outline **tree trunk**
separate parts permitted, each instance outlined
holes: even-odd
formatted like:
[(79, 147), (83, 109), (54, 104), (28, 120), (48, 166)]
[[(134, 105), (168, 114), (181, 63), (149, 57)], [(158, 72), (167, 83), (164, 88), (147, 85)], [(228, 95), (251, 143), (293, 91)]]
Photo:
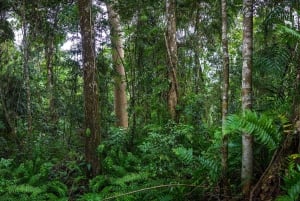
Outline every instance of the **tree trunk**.
[(47, 77), (47, 87), (49, 102), (49, 121), (51, 124), (51, 128), (53, 128), (53, 133), (56, 129), (55, 128), (57, 123), (57, 119), (58, 117), (56, 111), (55, 105), (54, 86), (54, 79), (53, 66), (54, 46), (54, 37), (52, 33), (50, 33), (45, 42), (45, 57), (46, 61)]
[(13, 112), (9, 111), (9, 110), (6, 105), (7, 105), (5, 100), (3, 91), (2, 90), (0, 86), (0, 102), (1, 107), (3, 110), (6, 122), (7, 122), (9, 129), (11, 133), (10, 134), (17, 143), (19, 140), (17, 134), (16, 120), (15, 120), (16, 118)]
[(178, 103), (178, 96), (179, 96), (178, 92), (177, 71), (177, 52), (176, 31), (176, 16), (175, 12), (176, 8), (176, 1), (174, 0), (166, 0), (166, 5), (167, 25), (166, 42), (167, 50), (168, 58), (167, 56), (168, 70), (168, 77), (170, 81), (170, 83), (168, 95), (168, 107), (170, 115), (173, 120), (177, 121), (178, 119), (176, 108), (176, 107)]
[(117, 118), (116, 126), (127, 128), (128, 126), (128, 115), (127, 108), (126, 85), (126, 80), (124, 64), (124, 55), (123, 42), (121, 36), (121, 31), (120, 18), (118, 14), (108, 2), (106, 5), (108, 13), (108, 18), (110, 25), (112, 49), (112, 56), (115, 73), (114, 84), (115, 89), (114, 90), (114, 94), (115, 98), (114, 102), (116, 118)]
[[(243, 3), (243, 55), (242, 78), (242, 106), (243, 112), (252, 108), (252, 66), (253, 60), (252, 62), (253, 48), (253, 0), (244, 0)], [(242, 186), (242, 192), (247, 200), (250, 192), (251, 183), (253, 172), (253, 136), (245, 132), (242, 136), (242, 168), (241, 172)]]
[[(29, 51), (28, 32), (28, 26), (26, 20), (25, 11), (26, 13), (25, 9), (23, 11), (22, 21), (23, 37), (22, 41), (23, 55), (23, 66), (24, 82), (26, 94), (26, 102), (27, 120), (27, 124), (28, 134), (31, 135), (32, 133), (32, 117), (31, 112), (32, 114), (31, 107), (31, 94), (30, 85), (29, 58)], [(24, 3), (23, 8), (26, 8)]]
[[(229, 54), (228, 50), (227, 25), (227, 0), (222, 0), (222, 11), (222, 38), (223, 60), (223, 71), (222, 102), (222, 128), (224, 128), (225, 122), (228, 112), (228, 102), (229, 80)], [(230, 186), (229, 186), (227, 173), (228, 169), (228, 136), (226, 135), (222, 135), (224, 136), (222, 142), (222, 184), (221, 184), (224, 200), (229, 197), (229, 192)]]
[(47, 32), (44, 39), (45, 49), (46, 71), (47, 69), (47, 89), (48, 93), (49, 103), (48, 110), (49, 108), (49, 123), (50, 121), (52, 131), (51, 132), (55, 133), (57, 129), (58, 115), (55, 103), (56, 102), (55, 91), (55, 83), (54, 78), (55, 80), (53, 61), (54, 63), (55, 47), (55, 42), (56, 32), (58, 24), (58, 14), (60, 10), (58, 5), (53, 9), (53, 13), (49, 16), (48, 15), (49, 19), (53, 19), (49, 23), (50, 27), (46, 30)]
[(95, 49), (94, 34), (91, 9), (92, 9), (92, 0), (79, 0), (78, 4), (80, 20), (81, 37), (82, 43), (82, 52), (84, 75), (84, 97), (85, 119), (85, 154), (86, 160), (90, 169), (88, 169), (88, 176), (93, 177), (100, 173), (100, 158), (97, 152), (97, 148), (100, 143), (101, 137), (100, 133), (99, 116), (99, 98), (97, 78), (95, 60)]
[(194, 87), (195, 85), (195, 94), (199, 94), (200, 92), (204, 93), (205, 89), (204, 88), (204, 81), (203, 70), (200, 61), (200, 57), (201, 41), (200, 43), (201, 38), (200, 23), (201, 21), (200, 16), (201, 18), (200, 11), (201, 13), (200, 8), (201, 10), (199, 3), (197, 3), (196, 19), (195, 26), (196, 33), (195, 34), (195, 43), (196, 43), (194, 48), (195, 56), (194, 54), (195, 65), (194, 70), (195, 82)]

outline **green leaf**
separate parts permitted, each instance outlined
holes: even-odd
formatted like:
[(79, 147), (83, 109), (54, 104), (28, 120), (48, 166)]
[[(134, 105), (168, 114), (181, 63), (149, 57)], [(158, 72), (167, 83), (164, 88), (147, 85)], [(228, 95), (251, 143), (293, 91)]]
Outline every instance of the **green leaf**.
[(85, 135), (86, 133), (86, 137), (90, 137), (91, 136), (91, 132), (90, 128), (86, 128)]

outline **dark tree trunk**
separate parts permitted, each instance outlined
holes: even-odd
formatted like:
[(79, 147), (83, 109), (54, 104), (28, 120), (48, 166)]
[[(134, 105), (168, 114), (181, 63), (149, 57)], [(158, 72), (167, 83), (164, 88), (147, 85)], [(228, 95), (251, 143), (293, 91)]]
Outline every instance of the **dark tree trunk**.
[(166, 4), (167, 26), (167, 30), (166, 39), (167, 53), (168, 73), (168, 77), (170, 81), (170, 83), (168, 95), (168, 107), (170, 115), (173, 120), (177, 121), (178, 119), (176, 108), (178, 103), (178, 95), (179, 97), (178, 91), (177, 70), (177, 60), (178, 62), (177, 53), (176, 31), (176, 1), (174, 0), (166, 0)]
[(94, 33), (93, 26), (91, 8), (92, 10), (92, 0), (79, 0), (78, 3), (80, 22), (82, 45), (83, 68), (84, 70), (84, 98), (85, 120), (85, 153), (86, 161), (90, 168), (88, 171), (91, 177), (95, 176), (100, 173), (101, 168), (100, 165), (100, 158), (97, 152), (97, 148), (101, 140), (100, 129), (99, 106), (99, 98), (97, 78), (96, 70), (95, 57), (95, 50)]
[(54, 78), (53, 65), (54, 47), (54, 37), (52, 33), (50, 33), (45, 42), (45, 57), (46, 61), (47, 79), (47, 87), (49, 102), (49, 123), (51, 124), (52, 132), (55, 132), (57, 123), (58, 117), (56, 110), (55, 102), (54, 87)]
[(26, 102), (27, 120), (27, 124), (28, 134), (31, 135), (32, 133), (32, 123), (31, 98), (30, 81), (29, 62), (29, 51), (28, 30), (28, 26), (25, 13), (25, 5), (24, 3), (23, 8), (24, 8), (22, 12), (23, 16), (22, 22), (23, 36), (22, 44), (23, 52), (23, 66), (24, 82), (26, 94)]
[[(222, 97), (222, 128), (224, 128), (225, 121), (228, 113), (228, 103), (229, 81), (229, 54), (228, 50), (227, 25), (227, 0), (222, 0), (222, 39), (223, 61), (223, 76)], [(229, 192), (230, 186), (229, 186), (227, 173), (228, 169), (228, 136), (224, 135), (222, 142), (222, 180), (221, 184), (223, 195), (224, 201), (228, 198), (230, 193)]]

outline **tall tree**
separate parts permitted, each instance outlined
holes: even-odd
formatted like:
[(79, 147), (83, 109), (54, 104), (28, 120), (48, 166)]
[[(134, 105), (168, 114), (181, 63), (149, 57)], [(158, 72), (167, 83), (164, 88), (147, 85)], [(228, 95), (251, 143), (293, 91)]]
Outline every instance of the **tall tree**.
[(55, 84), (54, 79), (55, 81), (54, 66), (54, 58), (56, 51), (55, 46), (55, 42), (56, 34), (58, 34), (58, 30), (57, 32), (58, 26), (58, 14), (60, 10), (60, 6), (59, 4), (46, 13), (47, 18), (46, 18), (44, 23), (47, 28), (43, 27), (41, 31), (42, 33), (46, 31), (44, 34), (45, 57), (47, 73), (47, 87), (49, 102), (49, 115), (50, 117), (49, 122), (52, 124), (51, 127), (56, 128), (57, 124), (58, 118), (57, 110), (55, 104), (55, 93), (54, 95)]
[(82, 45), (82, 53), (84, 76), (84, 97), (85, 119), (85, 155), (87, 163), (89, 164), (91, 168), (88, 172), (90, 174), (87, 176), (96, 176), (100, 171), (100, 159), (97, 153), (97, 148), (100, 143), (101, 139), (100, 131), (99, 106), (99, 96), (97, 78), (95, 60), (95, 46), (93, 25), (92, 14), (92, 0), (78, 0), (78, 4), (80, 20), (80, 24)]
[(111, 4), (106, 3), (108, 14), (108, 18), (110, 25), (110, 31), (112, 47), (112, 56), (115, 73), (114, 82), (115, 80), (114, 87), (114, 102), (115, 112), (117, 120), (116, 125), (124, 128), (128, 128), (128, 115), (127, 108), (126, 85), (126, 79), (124, 63), (124, 53), (122, 37), (121, 30), (120, 17), (118, 13), (114, 10)]
[(176, 1), (174, 0), (166, 0), (166, 6), (167, 24), (166, 41), (167, 53), (168, 73), (168, 77), (170, 81), (170, 84), (168, 94), (168, 107), (170, 115), (173, 120), (177, 120), (177, 114), (176, 107), (178, 103), (179, 94), (178, 93), (177, 69), (177, 64), (178, 60), (177, 53), (176, 29)]
[[(221, 0), (222, 30), (222, 39), (223, 61), (223, 75), (222, 96), (222, 129), (224, 133), (224, 130), (225, 122), (228, 112), (228, 101), (229, 81), (229, 58), (228, 43), (228, 39), (227, 34), (228, 24), (227, 19), (228, 21), (227, 12), (227, 0)], [(223, 135), (222, 150), (222, 185), (224, 193), (225, 200), (228, 196), (229, 192), (228, 193), (229, 188), (227, 175), (228, 167), (228, 135)]]
[[(242, 75), (242, 108), (243, 112), (252, 109), (252, 68), (253, 60), (252, 62), (253, 56), (253, 0), (243, 0), (243, 48), (242, 52), (243, 56)], [(241, 171), (242, 187), (243, 196), (248, 197), (250, 192), (252, 175), (253, 175), (253, 136), (247, 133), (242, 133), (242, 167)]]
[(32, 124), (31, 97), (30, 81), (29, 62), (29, 45), (28, 26), (26, 14), (26, 8), (25, 1), (22, 1), (22, 27), (23, 37), (22, 41), (23, 55), (23, 66), (24, 78), (24, 82), (26, 93), (26, 103), (27, 119), (27, 123), (28, 133), (31, 134), (32, 132)]

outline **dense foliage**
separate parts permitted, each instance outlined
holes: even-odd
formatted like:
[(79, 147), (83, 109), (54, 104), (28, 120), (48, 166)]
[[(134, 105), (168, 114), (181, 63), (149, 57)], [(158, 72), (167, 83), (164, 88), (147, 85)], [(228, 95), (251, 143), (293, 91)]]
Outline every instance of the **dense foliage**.
[[(277, 156), (285, 157), (278, 172), (277, 189), (268, 195), (277, 200), (298, 200), (300, 193), (299, 137), (300, 127), (300, 53), (299, 49), (300, 35), (300, 5), (298, 1), (257, 1), (254, 5), (253, 98), (253, 110), (242, 111), (241, 85), (242, 73), (242, 38), (243, 34), (242, 19), (242, 0), (228, 0), (228, 34), (230, 66), (228, 116), (222, 128), (222, 58), (220, 1), (176, 0), (176, 16), (178, 103), (176, 107), (176, 118), (172, 119), (168, 111), (169, 89), (171, 84), (169, 63), (170, 55), (166, 34), (166, 2), (158, 0), (94, 1), (90, 18), (95, 34), (95, 63), (99, 95), (99, 122), (102, 140), (95, 151), (100, 160), (101, 173), (93, 177), (89, 174), (92, 167), (86, 160), (84, 140), (92, 134), (85, 122), (84, 71), (77, 1), (57, 0), (52, 1), (0, 0), (0, 200), (76, 200), (83, 201), (116, 200), (120, 201), (131, 200), (175, 201), (190, 200), (243, 200), (241, 193), (241, 168), (242, 148), (241, 137), (244, 132), (254, 136), (253, 156), (254, 162), (252, 184), (256, 185)], [(114, 45), (107, 13), (106, 5), (111, 5), (120, 17), (121, 33), (125, 55), (121, 61), (125, 68), (126, 94), (128, 101), (128, 128), (119, 127), (114, 105), (118, 77), (113, 56)], [(221, 150), (224, 136), (228, 137), (228, 174), (229, 194), (224, 196), (222, 181)], [(290, 137), (293, 143), (285, 143)]]

